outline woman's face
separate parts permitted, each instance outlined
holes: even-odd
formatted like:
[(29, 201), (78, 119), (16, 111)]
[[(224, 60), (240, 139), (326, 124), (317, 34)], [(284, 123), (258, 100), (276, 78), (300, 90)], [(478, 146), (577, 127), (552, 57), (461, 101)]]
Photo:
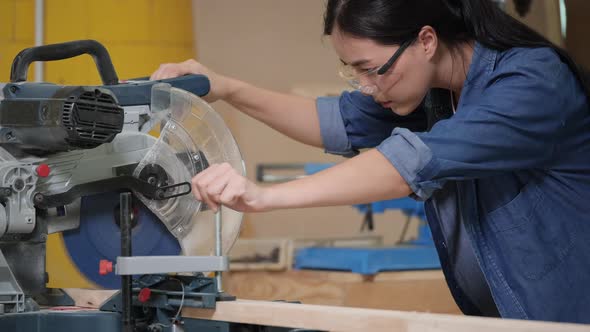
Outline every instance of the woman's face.
[(333, 47), (343, 63), (347, 66), (347, 72), (355, 73), (362, 92), (371, 95), (382, 107), (391, 108), (397, 115), (408, 115), (417, 108), (432, 85), (435, 71), (431, 60), (433, 52), (430, 45), (421, 41), (420, 37), (405, 49), (385, 74), (379, 75), (373, 70), (382, 67), (400, 47), (399, 45), (391, 46), (386, 46), (378, 44), (373, 40), (355, 37), (342, 32), (336, 27), (331, 36)]

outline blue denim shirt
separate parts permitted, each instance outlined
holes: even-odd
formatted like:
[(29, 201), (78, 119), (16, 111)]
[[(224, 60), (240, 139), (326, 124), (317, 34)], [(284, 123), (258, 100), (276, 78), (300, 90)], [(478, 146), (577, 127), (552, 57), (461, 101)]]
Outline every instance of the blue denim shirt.
[[(493, 316), (496, 309), (502, 317), (512, 318), (590, 323), (590, 110), (586, 96), (569, 67), (550, 48), (514, 48), (500, 53), (476, 43), (472, 60), (455, 115), (436, 114), (445, 108), (436, 103), (441, 101), (440, 91), (433, 91), (418, 110), (406, 117), (398, 116), (357, 92), (345, 92), (340, 97), (318, 98), (317, 105), (324, 146), (327, 152), (348, 156), (356, 155), (359, 149), (375, 147), (387, 158), (411, 187), (416, 198), (424, 200), (428, 219), (449, 287), (459, 306), (467, 314)], [(435, 123), (427, 130), (427, 122), (433, 118)]]

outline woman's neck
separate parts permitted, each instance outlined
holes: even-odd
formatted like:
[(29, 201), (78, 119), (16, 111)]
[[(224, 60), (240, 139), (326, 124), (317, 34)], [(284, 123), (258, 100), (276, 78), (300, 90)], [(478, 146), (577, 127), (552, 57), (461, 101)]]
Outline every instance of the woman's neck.
[(452, 91), (458, 99), (460, 95), (473, 57), (474, 42), (468, 42), (464, 43), (460, 43), (452, 48), (442, 44), (441, 52), (438, 61), (438, 69), (435, 75), (434, 87), (448, 89)]

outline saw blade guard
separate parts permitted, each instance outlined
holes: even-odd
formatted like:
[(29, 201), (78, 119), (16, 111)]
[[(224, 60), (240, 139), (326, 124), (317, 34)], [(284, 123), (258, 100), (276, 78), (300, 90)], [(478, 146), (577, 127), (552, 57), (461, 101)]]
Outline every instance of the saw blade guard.
[[(164, 224), (179, 241), (184, 255), (213, 255), (215, 250), (215, 217), (213, 212), (191, 194), (181, 195), (187, 188), (180, 183), (190, 183), (193, 176), (205, 169), (211, 164), (227, 162), (237, 171), (245, 176), (245, 167), (240, 151), (234, 138), (221, 117), (210, 105), (200, 98), (186, 91), (171, 87), (167, 84), (157, 84), (152, 89), (151, 112), (151, 124), (154, 131), (160, 128), (159, 138), (138, 165), (133, 175), (141, 179), (158, 185), (172, 187), (166, 191), (166, 196), (172, 198), (161, 200), (151, 200), (137, 192), (136, 194), (143, 202)], [(230, 250), (239, 234), (243, 213), (222, 206), (222, 247), (224, 255)]]

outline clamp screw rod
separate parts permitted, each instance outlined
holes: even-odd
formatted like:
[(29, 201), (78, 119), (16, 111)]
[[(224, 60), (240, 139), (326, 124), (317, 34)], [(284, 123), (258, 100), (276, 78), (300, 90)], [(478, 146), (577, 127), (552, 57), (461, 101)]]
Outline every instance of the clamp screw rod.
[[(216, 245), (215, 252), (216, 256), (223, 256), (222, 249), (222, 206), (220, 205), (217, 212), (215, 214), (215, 233)], [(221, 293), (223, 292), (222, 283), (222, 275), (221, 271), (216, 271), (215, 274), (217, 284), (218, 292)]]

